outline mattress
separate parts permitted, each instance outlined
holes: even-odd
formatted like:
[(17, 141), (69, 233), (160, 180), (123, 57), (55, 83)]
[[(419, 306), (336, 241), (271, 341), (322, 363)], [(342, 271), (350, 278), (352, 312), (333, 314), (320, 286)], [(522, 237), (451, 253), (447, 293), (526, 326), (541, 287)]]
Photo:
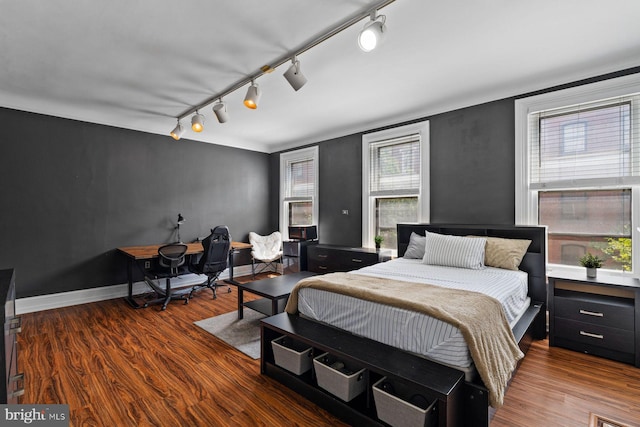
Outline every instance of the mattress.
[[(473, 377), (473, 362), (461, 331), (445, 322), (420, 313), (311, 288), (302, 288), (299, 293), (298, 310), (303, 316), (407, 351), (464, 371), (468, 380)], [(509, 324), (513, 327), (528, 307), (530, 301), (527, 295), (527, 273), (489, 267), (479, 270), (474, 270), (450, 267), (434, 266), (422, 264), (421, 260), (399, 258), (348, 273), (374, 276), (481, 292), (500, 301)]]

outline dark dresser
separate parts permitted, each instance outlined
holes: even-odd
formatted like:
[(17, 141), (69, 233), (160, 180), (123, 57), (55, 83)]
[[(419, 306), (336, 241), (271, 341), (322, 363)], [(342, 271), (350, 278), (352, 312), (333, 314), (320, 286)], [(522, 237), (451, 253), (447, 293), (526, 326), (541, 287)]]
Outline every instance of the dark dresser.
[(0, 403), (17, 404), (19, 396), (24, 395), (24, 373), (18, 373), (18, 361), (17, 334), (21, 329), (21, 323), (20, 318), (16, 316), (15, 307), (15, 278), (13, 269), (0, 270), (0, 294), (4, 303), (3, 307), (4, 333), (3, 349), (2, 354), (4, 357), (3, 363), (0, 364), (0, 371), (5, 382), (6, 387), (0, 387)]
[(319, 244), (307, 248), (307, 262), (308, 270), (316, 273), (345, 272), (371, 265), (391, 259), (391, 252), (387, 250), (379, 250), (368, 248), (359, 248), (331, 245)]
[(619, 276), (598, 272), (598, 278), (587, 278), (584, 271), (554, 272), (549, 275), (549, 341), (551, 346), (558, 346), (631, 364), (640, 367), (640, 283), (637, 279), (627, 276)]

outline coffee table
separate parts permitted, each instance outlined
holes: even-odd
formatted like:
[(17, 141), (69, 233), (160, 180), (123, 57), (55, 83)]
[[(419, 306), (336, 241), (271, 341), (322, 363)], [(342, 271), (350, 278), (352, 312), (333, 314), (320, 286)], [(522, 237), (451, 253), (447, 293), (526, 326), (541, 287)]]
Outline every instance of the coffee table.
[[(243, 308), (247, 307), (269, 316), (282, 312), (286, 306), (286, 302), (293, 288), (297, 282), (304, 278), (313, 276), (318, 274), (307, 271), (302, 271), (272, 278), (259, 280), (252, 282), (237, 285), (238, 291), (238, 319), (243, 319)], [(260, 299), (244, 302), (244, 291), (264, 297)]]

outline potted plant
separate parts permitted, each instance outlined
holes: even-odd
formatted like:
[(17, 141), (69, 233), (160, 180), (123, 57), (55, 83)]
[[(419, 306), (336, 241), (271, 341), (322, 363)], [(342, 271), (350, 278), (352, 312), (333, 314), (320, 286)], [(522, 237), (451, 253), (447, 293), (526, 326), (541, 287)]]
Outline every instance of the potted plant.
[(374, 238), (375, 247), (376, 249), (380, 249), (382, 243), (384, 239), (382, 236), (378, 235), (377, 234)]
[(583, 256), (579, 259), (580, 264), (586, 268), (587, 272), (587, 277), (591, 278), (595, 278), (597, 275), (597, 269), (601, 267), (603, 263), (603, 259), (602, 259), (597, 256), (595, 256), (588, 252), (588, 253)]

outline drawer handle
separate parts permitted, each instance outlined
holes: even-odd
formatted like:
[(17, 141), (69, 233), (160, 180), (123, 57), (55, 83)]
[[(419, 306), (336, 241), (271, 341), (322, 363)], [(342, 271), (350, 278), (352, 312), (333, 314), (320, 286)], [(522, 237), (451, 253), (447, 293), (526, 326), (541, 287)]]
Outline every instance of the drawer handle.
[(318, 266), (318, 269), (325, 270), (328, 268), (325, 266)]
[(325, 254), (320, 254), (319, 253), (318, 258), (327, 258), (327, 255)]
[(594, 312), (581, 309), (579, 311), (580, 315), (581, 314), (598, 317), (604, 317), (604, 314), (600, 312)]
[(19, 373), (15, 375), (10, 377), (9, 379), (9, 383), (17, 382), (20, 381), (24, 380), (24, 373)]
[(13, 398), (15, 397), (19, 397), (25, 394), (25, 390), (24, 388), (20, 388), (11, 392), (9, 395), (9, 397)]
[[(24, 395), (25, 391), (25, 390), (24, 386), (14, 390), (9, 393), (8, 392), (8, 397), (12, 398), (17, 397)], [(10, 377), (8, 382), (9, 384), (16, 383), (20, 381), (24, 381), (24, 373), (19, 373), (15, 375)]]
[(12, 319), (8, 322), (9, 324), (9, 333), (13, 334), (17, 334), (21, 332), (21, 317), (17, 317)]
[(353, 262), (360, 263), (363, 261), (360, 259), (352, 258), (351, 262), (352, 261)]
[(25, 391), (24, 387), (19, 389), (15, 390), (10, 393), (9, 397), (13, 398), (15, 397), (19, 397), (23, 395), (24, 395)]
[(583, 331), (580, 331), (580, 335), (589, 337), (599, 339), (603, 339), (604, 337), (603, 335), (599, 334), (595, 334)]

